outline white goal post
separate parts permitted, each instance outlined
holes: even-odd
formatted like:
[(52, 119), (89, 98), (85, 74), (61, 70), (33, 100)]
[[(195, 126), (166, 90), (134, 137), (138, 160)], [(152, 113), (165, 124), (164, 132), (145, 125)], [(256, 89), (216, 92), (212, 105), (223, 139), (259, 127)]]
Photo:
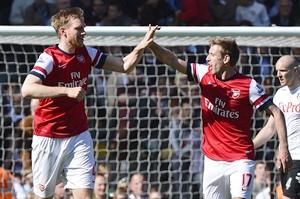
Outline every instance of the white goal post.
[[(134, 74), (124, 75), (94, 70), (90, 76), (86, 105), (90, 128), (95, 144), (95, 154), (97, 165), (105, 165), (109, 172), (107, 190), (112, 190), (116, 188), (119, 180), (128, 179), (132, 173), (139, 171), (145, 173), (148, 192), (153, 187), (161, 191), (166, 198), (200, 198), (201, 171), (195, 170), (195, 166), (201, 167), (201, 161), (196, 161), (201, 158), (200, 147), (193, 141), (201, 139), (201, 128), (197, 122), (201, 121), (198, 86), (186, 81), (188, 80), (154, 58), (150, 51), (146, 51)], [(172, 48), (177, 55), (190, 61), (203, 62), (207, 54), (208, 41), (212, 38), (217, 36), (234, 38), (241, 49), (240, 59), (238, 64), (240, 71), (253, 77), (265, 86), (266, 90), (270, 96), (274, 94), (279, 85), (275, 73), (274, 64), (279, 57), (284, 54), (293, 54), (300, 57), (300, 27), (250, 27), (246, 26), (234, 27), (180, 27), (164, 26), (156, 32), (155, 41), (161, 45)], [(0, 153), (1, 163), (15, 174), (23, 170), (19, 151), (29, 151), (28, 138), (19, 122), (29, 114), (30, 103), (24, 99), (20, 97), (20, 88), (24, 79), (28, 73), (45, 46), (56, 44), (58, 40), (54, 29), (49, 26), (0, 26)], [(86, 26), (85, 44), (99, 48), (105, 52), (119, 56), (126, 55), (142, 38), (149, 27), (143, 26), (124, 26), (120, 27), (108, 26)], [(183, 128), (192, 132), (191, 137), (187, 138), (192, 148), (191, 152), (176, 158), (176, 152), (173, 147), (174, 141), (170, 135), (174, 131), (174, 121), (180, 117), (180, 105), (189, 98), (190, 122)], [(257, 150), (257, 159), (267, 162), (271, 173), (273, 188), (274, 192), (277, 179), (277, 171), (274, 166), (277, 141), (275, 137), (268, 143)], [(251, 130), (255, 135), (266, 121), (267, 115), (254, 111)], [(178, 142), (182, 145), (186, 138), (180, 138)]]
[[(189, 27), (167, 26), (163, 26), (156, 34), (158, 43), (167, 46), (190, 45), (206, 45), (209, 38), (216, 36), (234, 37), (239, 45), (252, 46), (294, 47), (300, 47), (300, 27), (280, 27), (276, 26), (270, 27), (229, 26), (211, 27), (197, 27), (193, 26)], [(85, 41), (87, 45), (116, 46), (135, 46), (139, 40), (145, 33), (148, 27), (136, 26), (89, 26), (85, 28), (87, 35)], [(49, 26), (0, 26), (0, 43), (6, 43), (8, 42), (22, 44), (35, 44), (46, 45), (56, 43), (57, 39), (54, 29)]]

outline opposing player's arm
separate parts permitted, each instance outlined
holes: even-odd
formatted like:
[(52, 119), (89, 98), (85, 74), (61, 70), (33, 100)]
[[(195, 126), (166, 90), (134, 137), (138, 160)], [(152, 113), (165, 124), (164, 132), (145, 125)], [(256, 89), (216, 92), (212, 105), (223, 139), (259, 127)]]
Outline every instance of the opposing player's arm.
[(271, 115), (268, 120), (264, 127), (263, 127), (255, 137), (253, 140), (254, 147), (255, 149), (263, 145), (274, 136), (276, 131), (274, 117)]
[(23, 97), (35, 98), (39, 99), (44, 98), (52, 98), (64, 96), (67, 96), (71, 98), (75, 98), (79, 101), (80, 101), (84, 98), (85, 94), (85, 92), (83, 88), (79, 87), (69, 88), (65, 87), (51, 86), (46, 86), (42, 84), (42, 80), (38, 77), (34, 75), (30, 74), (28, 74), (22, 86), (21, 92)]
[(158, 26), (152, 27), (149, 24), (149, 28), (147, 32), (142, 40), (133, 50), (133, 51), (123, 58), (120, 58), (112, 56), (108, 56), (104, 64), (103, 68), (106, 69), (118, 72), (128, 73), (132, 71), (134, 68), (139, 62), (140, 61), (145, 49), (153, 40), (154, 32), (160, 28)]
[(152, 42), (149, 46), (149, 47), (153, 53), (157, 58), (159, 60), (163, 63), (166, 64), (179, 71), (182, 73), (186, 74), (187, 61), (185, 61), (177, 57), (173, 52), (168, 49), (161, 46), (154, 42)]
[(280, 164), (277, 166), (285, 172), (290, 168), (292, 164), (292, 160), (289, 152), (288, 149), (287, 134), (285, 121), (283, 113), (281, 111), (276, 105), (272, 104), (265, 110), (269, 113), (274, 117), (274, 122), (276, 129), (279, 141), (279, 154), (278, 156)]

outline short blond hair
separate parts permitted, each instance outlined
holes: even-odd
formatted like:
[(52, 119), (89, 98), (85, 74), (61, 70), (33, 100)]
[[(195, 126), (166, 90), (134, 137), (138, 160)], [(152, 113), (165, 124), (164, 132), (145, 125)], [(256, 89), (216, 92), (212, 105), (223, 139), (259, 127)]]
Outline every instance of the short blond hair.
[(59, 29), (59, 28), (64, 26), (68, 25), (69, 22), (71, 18), (75, 18), (84, 19), (84, 12), (81, 8), (77, 7), (73, 7), (75, 8), (69, 8), (61, 10), (57, 13), (51, 17), (51, 27), (52, 25), (55, 30), (57, 34)]
[(222, 47), (223, 49), (222, 55), (227, 54), (230, 56), (230, 65), (232, 66), (236, 65), (237, 61), (238, 61), (240, 52), (239, 53), (239, 48), (235, 40), (235, 39), (228, 38), (224, 37), (225, 38), (219, 37), (217, 37), (210, 40), (209, 43), (210, 46), (214, 45), (218, 45)]

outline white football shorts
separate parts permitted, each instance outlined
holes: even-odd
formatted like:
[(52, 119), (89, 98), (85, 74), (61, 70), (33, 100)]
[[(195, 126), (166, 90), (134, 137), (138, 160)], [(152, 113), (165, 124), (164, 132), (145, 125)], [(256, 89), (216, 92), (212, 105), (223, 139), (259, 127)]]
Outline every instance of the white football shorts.
[(93, 189), (95, 176), (95, 162), (93, 152), (93, 142), (88, 130), (76, 136), (66, 138), (51, 138), (38, 136), (34, 135), (32, 145), (32, 164), (34, 191), (36, 195), (44, 198), (53, 196), (56, 184), (64, 181), (65, 188), (72, 189), (84, 188)]
[(204, 165), (203, 190), (204, 198), (209, 199), (230, 199), (235, 197), (239, 197), (247, 199), (251, 199), (252, 188), (253, 186), (254, 178), (255, 160), (250, 160), (244, 159), (231, 162), (223, 161), (216, 161), (212, 160), (205, 156)]

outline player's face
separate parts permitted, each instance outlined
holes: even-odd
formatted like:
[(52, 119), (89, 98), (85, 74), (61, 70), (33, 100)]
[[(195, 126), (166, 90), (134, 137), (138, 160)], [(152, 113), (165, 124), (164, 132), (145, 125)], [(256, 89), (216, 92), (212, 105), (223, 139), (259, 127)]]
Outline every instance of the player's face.
[(298, 74), (299, 74), (296, 68), (297, 67), (290, 67), (285, 64), (281, 62), (282, 63), (277, 63), (276, 66), (277, 76), (281, 85), (284, 86), (293, 87), (294, 85), (294, 81), (295, 83), (298, 77), (299, 79)]
[(225, 67), (224, 61), (224, 57), (222, 53), (223, 52), (223, 48), (219, 45), (212, 45), (209, 50), (209, 52), (207, 56), (206, 60), (208, 64), (208, 65), (212, 67), (212, 73), (217, 75), (217, 76), (222, 74), (225, 68), (224, 65)]
[(81, 47), (84, 45), (84, 38), (86, 34), (85, 30), (84, 29), (86, 25), (85, 25), (83, 17), (82, 19), (78, 18), (72, 18), (69, 23), (70, 24), (66, 29), (66, 38), (68, 43), (74, 48)]

